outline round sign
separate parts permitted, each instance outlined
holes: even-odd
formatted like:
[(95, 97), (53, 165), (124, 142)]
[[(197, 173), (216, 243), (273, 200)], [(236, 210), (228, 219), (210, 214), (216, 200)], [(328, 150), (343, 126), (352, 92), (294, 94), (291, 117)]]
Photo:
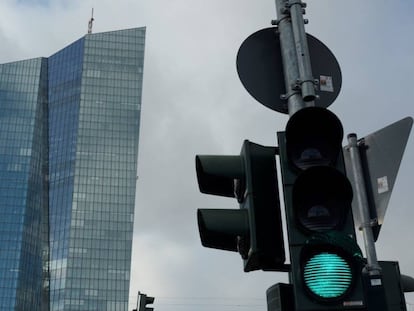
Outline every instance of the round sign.
[[(279, 34), (276, 27), (272, 27), (257, 31), (251, 35), (244, 41), (239, 49), (237, 57), (237, 68), (238, 74), (242, 83), (247, 90), (257, 101), (271, 109), (283, 113), (288, 113), (287, 100), (280, 97), (288, 92), (286, 92), (280, 44)], [(326, 108), (331, 105), (338, 95), (342, 84), (342, 79), (340, 67), (333, 53), (320, 41), (307, 33), (308, 46), (311, 62), (312, 73), (314, 78), (319, 81), (315, 92), (318, 97), (315, 101), (315, 106)]]

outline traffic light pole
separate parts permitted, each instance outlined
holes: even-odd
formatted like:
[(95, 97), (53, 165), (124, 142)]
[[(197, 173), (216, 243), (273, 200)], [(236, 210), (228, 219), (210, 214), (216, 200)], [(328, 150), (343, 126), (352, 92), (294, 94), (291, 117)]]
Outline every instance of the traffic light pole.
[(287, 100), (288, 111), (290, 116), (299, 110), (305, 107), (314, 106), (315, 92), (315, 80), (313, 79), (309, 52), (304, 25), (305, 21), (303, 18), (304, 8), (307, 6), (300, 0), (275, 0), (277, 15), (277, 20), (271, 22), (277, 25), (280, 36), (280, 40), (281, 52), (283, 64), (286, 89), (286, 94), (281, 95), (283, 99)]
[(351, 171), (355, 182), (354, 197), (357, 203), (358, 211), (361, 221), (361, 228), (366, 252), (367, 262), (366, 270), (371, 275), (381, 275), (381, 269), (378, 263), (376, 252), (374, 239), (369, 211), (369, 209), (364, 179), (357, 139), (356, 134), (350, 134), (348, 137), (348, 150), (350, 155)]

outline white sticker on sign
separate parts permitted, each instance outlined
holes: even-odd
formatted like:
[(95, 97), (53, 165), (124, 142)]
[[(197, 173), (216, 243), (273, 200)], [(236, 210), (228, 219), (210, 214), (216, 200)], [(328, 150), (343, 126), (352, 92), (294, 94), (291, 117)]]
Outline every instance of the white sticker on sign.
[(387, 176), (384, 176), (377, 179), (378, 193), (379, 194), (384, 193), (389, 191), (388, 181)]
[(332, 77), (330, 76), (325, 76), (321, 75), (320, 78), (319, 85), (320, 83), (320, 90), (323, 91), (330, 92), (334, 92), (333, 81)]

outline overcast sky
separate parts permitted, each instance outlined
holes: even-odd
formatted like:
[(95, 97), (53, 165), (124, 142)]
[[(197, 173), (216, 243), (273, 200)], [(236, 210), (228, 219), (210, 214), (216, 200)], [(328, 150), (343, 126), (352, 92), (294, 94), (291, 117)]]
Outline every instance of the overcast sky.
[[(147, 27), (136, 206), (130, 309), (135, 305), (138, 290), (155, 297), (155, 311), (215, 310), (233, 311), (237, 310), (266, 311), (265, 290), (276, 283), (288, 280), (285, 273), (255, 272), (243, 273), (241, 258), (235, 253), (203, 248), (199, 240), (196, 216), (196, 208), (238, 208), (236, 201), (198, 193), (194, 161), (195, 154), (239, 154), (243, 140), (247, 139), (265, 145), (276, 145), (276, 131), (283, 131), (288, 117), (262, 106), (249, 95), (238, 78), (235, 62), (238, 49), (245, 38), (260, 29), (270, 27), (270, 21), (276, 17), (274, 0), (20, 0), (0, 0), (0, 63), (41, 56), (47, 57), (86, 34), (92, 7), (94, 11), (93, 33), (143, 26)], [(330, 108), (341, 119), (346, 134), (355, 132), (362, 137), (407, 116), (414, 116), (413, 95), (414, 73), (414, 1), (408, 0), (316, 0), (308, 2), (306, 30), (330, 48), (341, 65), (343, 80), (341, 93)], [(401, 272), (414, 277), (414, 245), (413, 241), (414, 201), (413, 181), (414, 138), (410, 137), (377, 246), (379, 260), (399, 260)], [(414, 303), (414, 294), (406, 295), (408, 302)]]

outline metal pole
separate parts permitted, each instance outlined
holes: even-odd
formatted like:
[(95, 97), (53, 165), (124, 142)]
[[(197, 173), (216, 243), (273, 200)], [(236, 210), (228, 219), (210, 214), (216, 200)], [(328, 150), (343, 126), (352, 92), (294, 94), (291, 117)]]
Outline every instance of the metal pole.
[(371, 219), (370, 219), (368, 202), (366, 192), (364, 179), (356, 134), (348, 134), (348, 150), (350, 154), (351, 172), (355, 182), (354, 197), (362, 225), (360, 229), (362, 232), (366, 252), (367, 262), (366, 270), (371, 275), (381, 275), (381, 269), (378, 263), (373, 234), (371, 226)]
[(280, 36), (281, 53), (283, 64), (286, 92), (285, 96), (287, 100), (288, 111), (290, 116), (294, 114), (297, 111), (305, 107), (303, 100), (299, 91), (295, 86), (299, 78), (299, 71), (297, 62), (296, 51), (293, 38), (293, 31), (290, 19), (289, 10), (286, 8), (287, 2), (286, 0), (275, 0), (277, 15), (277, 23)]
[[(307, 103), (315, 101), (315, 89), (314, 80), (312, 74), (310, 58), (306, 34), (304, 26), (304, 21), (303, 16), (306, 5), (300, 1), (290, 0), (290, 8), (292, 24), (293, 31), (297, 58), (298, 62), (300, 85), (301, 85), (302, 95), (303, 100)], [(313, 106), (313, 102), (311, 105)]]
[(288, 101), (287, 105), (290, 116), (299, 110), (305, 107), (314, 105), (313, 101), (315, 97), (314, 82), (311, 70), (310, 59), (303, 19), (302, 12), (304, 5), (300, 0), (290, 2), (287, 0), (275, 0), (277, 15), (277, 23), (280, 36), (281, 53), (283, 64), (286, 92), (285, 97)]
[(141, 294), (139, 290), (138, 292), (137, 301), (137, 305), (135, 310), (132, 311), (139, 311), (140, 302), (141, 296)]

